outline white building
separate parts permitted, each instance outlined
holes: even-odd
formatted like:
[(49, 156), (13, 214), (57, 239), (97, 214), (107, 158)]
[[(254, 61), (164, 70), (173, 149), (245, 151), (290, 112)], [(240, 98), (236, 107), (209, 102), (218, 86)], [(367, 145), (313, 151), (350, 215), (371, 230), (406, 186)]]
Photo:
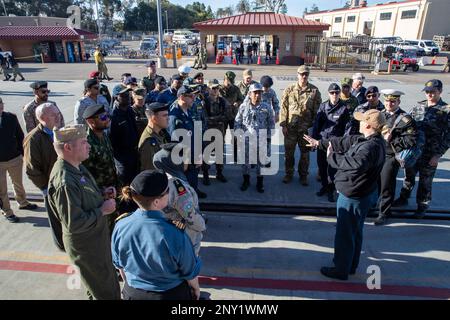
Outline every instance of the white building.
[(324, 34), (328, 37), (334, 36), (349, 37), (365, 34), (374, 37), (387, 37), (396, 36), (406, 39), (432, 39), (434, 35), (446, 35), (450, 34), (450, 0), (410, 0), (376, 4), (378, 5), (368, 6), (366, 1), (353, 0), (350, 8), (344, 8), (307, 14), (305, 16), (306, 19), (313, 20), (331, 25), (330, 29)]

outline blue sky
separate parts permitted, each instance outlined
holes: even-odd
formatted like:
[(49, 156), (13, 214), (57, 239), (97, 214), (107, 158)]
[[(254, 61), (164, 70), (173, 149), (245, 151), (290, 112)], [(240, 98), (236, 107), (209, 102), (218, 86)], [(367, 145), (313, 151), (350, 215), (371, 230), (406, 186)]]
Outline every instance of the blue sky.
[[(305, 7), (310, 8), (314, 3), (318, 6), (320, 10), (325, 10), (339, 8), (345, 4), (346, 0), (286, 0), (289, 15), (298, 16), (302, 16), (304, 11)], [(219, 1), (215, 0), (196, 0), (206, 5), (210, 5), (214, 12), (217, 8), (224, 7), (228, 5), (232, 5), (234, 6), (237, 4), (238, 0)], [(184, 6), (191, 3), (196, 1), (176, 0), (170, 0), (170, 2)], [(371, 5), (378, 3), (383, 3), (389, 1), (377, 0), (368, 0), (368, 4)]]

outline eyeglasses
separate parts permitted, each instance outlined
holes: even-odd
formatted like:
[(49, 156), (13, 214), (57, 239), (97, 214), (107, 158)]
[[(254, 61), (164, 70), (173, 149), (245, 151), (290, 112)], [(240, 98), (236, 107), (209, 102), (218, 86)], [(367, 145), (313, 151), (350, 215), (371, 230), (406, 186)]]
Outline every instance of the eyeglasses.
[(110, 118), (109, 114), (105, 113), (98, 115), (97, 118), (102, 121), (105, 121), (109, 119)]
[(433, 91), (435, 90), (431, 91), (426, 91), (424, 92), (428, 95), (432, 95), (433, 93), (433, 95), (437, 93), (437, 91)]
[(305, 77), (309, 77), (309, 73), (298, 73), (300, 76)]
[(370, 98), (376, 98), (377, 96), (377, 94), (369, 94), (365, 97)]
[(328, 93), (331, 95), (339, 95), (340, 93), (340, 91), (333, 91)]

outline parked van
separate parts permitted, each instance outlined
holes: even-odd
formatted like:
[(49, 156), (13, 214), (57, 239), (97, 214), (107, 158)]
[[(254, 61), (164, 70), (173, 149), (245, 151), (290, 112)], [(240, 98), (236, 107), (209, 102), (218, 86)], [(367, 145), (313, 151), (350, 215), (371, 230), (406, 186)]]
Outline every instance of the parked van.
[(428, 55), (433, 56), (438, 55), (440, 51), (438, 46), (434, 41), (430, 40), (405, 40), (411, 45), (415, 45), (425, 50), (425, 54)]
[(140, 43), (140, 49), (141, 51), (150, 50), (155, 50), (157, 45), (157, 40), (153, 37), (144, 37)]
[(195, 38), (194, 33), (189, 30), (175, 30), (173, 35), (172, 37), (172, 41), (176, 43), (185, 44), (193, 44), (196, 42)]

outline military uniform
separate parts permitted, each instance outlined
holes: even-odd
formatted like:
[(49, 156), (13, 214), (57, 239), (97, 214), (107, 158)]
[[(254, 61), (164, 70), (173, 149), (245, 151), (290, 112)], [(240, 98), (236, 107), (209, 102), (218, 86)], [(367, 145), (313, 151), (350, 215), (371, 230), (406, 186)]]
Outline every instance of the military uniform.
[[(375, 224), (380, 225), (384, 223), (386, 219), (391, 215), (391, 208), (395, 197), (396, 183), (396, 179), (400, 168), (400, 164), (396, 158), (395, 154), (407, 149), (412, 148), (417, 142), (417, 128), (416, 123), (412, 117), (399, 107), (393, 112), (388, 112), (385, 108), (382, 112), (386, 119), (386, 124), (383, 131), (392, 133), (389, 141), (386, 141), (386, 159), (380, 175), (380, 199), (379, 214)], [(384, 90), (385, 99), (391, 99), (394, 101), (400, 97), (404, 93), (394, 90)]]
[[(227, 101), (223, 97), (217, 96), (219, 97), (215, 100), (210, 96), (206, 101), (205, 107), (207, 115), (207, 124), (208, 128), (220, 130), (223, 138), (222, 150), (222, 154), (226, 153), (225, 152), (225, 143), (226, 125), (230, 108)], [(216, 178), (220, 181), (225, 182), (227, 181), (223, 174), (223, 162), (220, 164), (216, 163), (216, 172), (217, 170)], [(209, 165), (205, 163), (202, 168), (204, 177), (208, 175)], [(218, 81), (213, 79), (214, 82), (210, 82), (210, 87), (219, 86)]]
[[(109, 300), (120, 299), (120, 289), (116, 273), (112, 263), (110, 236), (107, 223), (107, 218), (102, 214), (101, 207), (104, 201), (101, 191), (89, 171), (81, 164), (78, 169), (61, 158), (56, 161), (51, 173), (48, 188), (48, 199), (50, 207), (62, 223), (64, 247), (72, 262), (79, 268), (81, 279), (91, 295), (96, 299)], [(55, 131), (55, 142), (69, 142), (86, 136), (84, 129), (66, 129)]]
[(257, 83), (256, 81), (252, 80), (248, 85), (243, 82), (245, 81), (240, 81), (237, 85), (241, 93), (244, 98), (246, 97), (249, 91), (250, 86), (253, 84)]
[(296, 145), (300, 145), (301, 157), (298, 166), (298, 170), (301, 178), (306, 185), (306, 177), (308, 176), (309, 160), (309, 155), (310, 149), (306, 146), (307, 144), (303, 137), (303, 135), (308, 133), (308, 129), (313, 126), (313, 121), (317, 113), (319, 107), (322, 101), (320, 92), (317, 87), (309, 83), (305, 88), (301, 88), (299, 84), (295, 83), (286, 88), (283, 94), (281, 103), (280, 122), (280, 126), (287, 128), (287, 134), (284, 138), (285, 152), (285, 166), (286, 176), (284, 181), (289, 182), (294, 173), (295, 158), (294, 157)]
[(145, 114), (145, 105), (141, 107), (134, 105), (131, 106), (131, 107), (134, 113), (135, 118), (136, 122), (137, 132), (138, 130), (138, 136), (141, 136), (146, 127), (148, 122), (147, 118)]
[(278, 118), (280, 111), (280, 105), (279, 100), (276, 93), (273, 89), (270, 88), (267, 92), (263, 92), (262, 95), (262, 102), (264, 102), (270, 105), (272, 108), (276, 118), (277, 116)]
[(405, 170), (405, 178), (400, 196), (404, 200), (408, 199), (415, 184), (415, 176), (419, 171), (419, 186), (417, 192), (416, 199), (418, 206), (418, 211), (424, 213), (428, 208), (431, 200), (432, 182), (437, 168), (429, 164), (430, 159), (436, 156), (441, 157), (448, 149), (450, 145), (450, 107), (441, 99), (435, 106), (427, 106), (427, 101), (421, 102), (411, 110), (411, 114), (417, 123), (418, 129), (422, 131), (425, 135), (425, 144), (422, 153), (415, 166)]
[(197, 69), (201, 67), (201, 68), (206, 70), (207, 68), (207, 53), (206, 49), (204, 45), (202, 45), (199, 50), (198, 55), (198, 62)]
[[(251, 166), (249, 154), (256, 155), (258, 159), (256, 165), (257, 176), (261, 176), (261, 159), (259, 159), (259, 142), (260, 130), (266, 130), (270, 134), (271, 130), (273, 130), (275, 125), (271, 106), (262, 102), (258, 106), (253, 106), (250, 99), (246, 99), (240, 107), (235, 120), (235, 131), (240, 129), (245, 132), (249, 132), (251, 136), (256, 136), (258, 141), (256, 146), (250, 144), (249, 142), (245, 141), (245, 162), (242, 166), (242, 171), (244, 176), (249, 176)], [(262, 91), (262, 87), (259, 83), (252, 86), (251, 90), (259, 91), (258, 88)]]
[(169, 195), (168, 206), (163, 211), (166, 217), (170, 220), (183, 222), (186, 226), (185, 232), (191, 240), (194, 249), (197, 256), (199, 255), (200, 247), (203, 236), (203, 232), (206, 231), (206, 226), (204, 218), (200, 212), (198, 198), (194, 189), (185, 181), (170, 176), (168, 185), (169, 189)]
[(170, 136), (167, 131), (163, 129), (157, 134), (151, 127), (147, 126), (141, 136), (138, 146), (138, 151), (140, 155), (140, 171), (154, 169), (153, 160), (154, 155), (161, 149), (161, 145), (170, 142)]
[(155, 89), (155, 79), (160, 76), (156, 74), (155, 74), (152, 76), (149, 75), (144, 77), (143, 78), (141, 81), (141, 85), (147, 89), (147, 92), (150, 92)]
[(357, 98), (352, 95), (351, 95), (348, 97), (344, 96), (342, 93), (340, 99), (341, 97), (342, 102), (346, 105), (349, 110), (349, 111), (352, 116), (358, 106), (360, 105)]
[[(227, 125), (226, 127), (230, 126), (230, 130), (234, 128), (234, 120), (236, 116), (240, 106), (244, 100), (244, 98), (240, 90), (237, 86), (233, 84), (232, 86), (226, 87), (222, 85), (219, 88), (219, 92), (222, 97), (225, 98), (230, 106), (230, 112), (228, 120)], [(235, 103), (239, 105), (236, 108)]]

